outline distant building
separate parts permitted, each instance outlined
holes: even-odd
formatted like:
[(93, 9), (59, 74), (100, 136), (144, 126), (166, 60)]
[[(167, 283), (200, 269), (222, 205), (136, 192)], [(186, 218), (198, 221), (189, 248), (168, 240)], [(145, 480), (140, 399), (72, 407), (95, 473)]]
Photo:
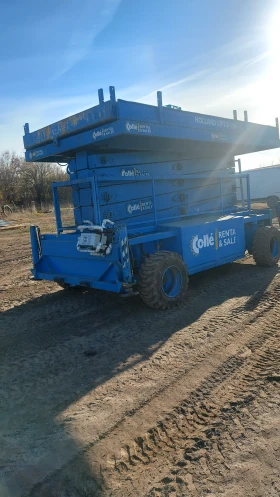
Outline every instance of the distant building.
[[(250, 180), (250, 191), (252, 200), (266, 200), (270, 208), (271, 207), (275, 207), (277, 203), (280, 199), (280, 164), (271, 166), (261, 167), (244, 171), (241, 173), (248, 173)], [(241, 192), (240, 183), (241, 182), (237, 181), (237, 196), (238, 200), (241, 200)], [(246, 183), (243, 179), (243, 185), (244, 197), (247, 198), (246, 191)]]

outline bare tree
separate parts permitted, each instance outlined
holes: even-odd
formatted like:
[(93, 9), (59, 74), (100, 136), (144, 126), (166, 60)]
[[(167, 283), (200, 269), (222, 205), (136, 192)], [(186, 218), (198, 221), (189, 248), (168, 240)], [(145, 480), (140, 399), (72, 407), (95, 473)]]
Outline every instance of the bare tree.
[(4, 151), (0, 156), (0, 201), (7, 203), (11, 203), (27, 205), (33, 200), (39, 205), (45, 202), (51, 202), (52, 198), (52, 183), (56, 181), (63, 181), (68, 179), (66, 172), (60, 166), (48, 163), (26, 163), (24, 158), (8, 151)]

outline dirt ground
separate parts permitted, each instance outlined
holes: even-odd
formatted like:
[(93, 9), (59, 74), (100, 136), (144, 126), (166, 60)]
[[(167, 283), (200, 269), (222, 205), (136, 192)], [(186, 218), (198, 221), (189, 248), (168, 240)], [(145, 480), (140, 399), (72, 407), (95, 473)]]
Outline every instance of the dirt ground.
[[(0, 497), (7, 497), (202, 497), (275, 497), (280, 495), (280, 346), (279, 307), (280, 289), (279, 268), (258, 268), (249, 256), (241, 261), (192, 277), (187, 299), (182, 307), (166, 312), (148, 310), (137, 298), (123, 299), (115, 295), (91, 291), (78, 292), (62, 290), (54, 283), (32, 281), (30, 271), (31, 263), (28, 228), (0, 232), (0, 343), (1, 347), (0, 418)], [(33, 220), (47, 232), (54, 228), (52, 214), (34, 216)]]

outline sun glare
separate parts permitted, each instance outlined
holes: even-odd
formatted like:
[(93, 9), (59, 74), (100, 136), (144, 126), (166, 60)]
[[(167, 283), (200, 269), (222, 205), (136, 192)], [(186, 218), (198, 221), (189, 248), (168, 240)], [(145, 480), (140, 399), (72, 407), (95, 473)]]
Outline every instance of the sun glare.
[(280, 58), (279, 56), (280, 42), (280, 31), (279, 27), (280, 23), (280, 9), (277, 9), (272, 15), (271, 21), (268, 26), (268, 31), (267, 35), (268, 39), (268, 44), (270, 63), (270, 67), (269, 76), (278, 79), (280, 74), (280, 66), (279, 62)]
[(268, 27), (268, 32), (269, 48), (270, 52), (276, 56), (279, 61), (279, 57), (280, 35), (280, 31), (279, 27), (280, 21), (280, 9), (277, 9), (272, 16), (271, 22), (270, 23)]
[(265, 71), (261, 77), (259, 82), (258, 95), (258, 102), (256, 115), (256, 119), (260, 122), (272, 124), (271, 121), (271, 116), (280, 116), (279, 82), (280, 70), (280, 63), (279, 65), (280, 57), (279, 53), (280, 51), (280, 10), (278, 7), (271, 16), (271, 18), (266, 27), (267, 53), (267, 62)]

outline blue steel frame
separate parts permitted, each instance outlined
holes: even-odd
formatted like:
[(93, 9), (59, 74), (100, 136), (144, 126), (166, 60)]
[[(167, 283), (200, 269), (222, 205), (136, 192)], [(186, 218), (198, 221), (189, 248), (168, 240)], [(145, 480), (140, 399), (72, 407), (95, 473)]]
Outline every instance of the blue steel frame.
[(66, 230), (71, 230), (76, 229), (76, 225), (72, 226), (63, 227), (62, 224), (60, 207), (59, 200), (58, 192), (58, 188), (63, 187), (71, 187), (74, 185), (85, 183), (91, 183), (92, 187), (92, 191), (94, 202), (94, 211), (96, 222), (96, 224), (101, 224), (99, 208), (97, 200), (97, 191), (96, 187), (97, 177), (95, 176), (90, 177), (68, 181), (62, 182), (57, 182), (52, 184), (52, 189), (54, 202), (54, 206), (56, 222), (56, 226), (58, 234)]
[[(151, 138), (163, 138), (171, 140), (189, 140), (220, 144), (234, 145), (235, 150), (234, 155), (279, 147), (279, 128), (276, 121), (276, 127), (256, 124), (246, 121), (227, 119), (164, 107), (161, 92), (157, 92), (157, 106), (148, 105), (116, 99), (114, 86), (110, 86), (110, 100), (105, 102), (102, 88), (98, 91), (99, 105), (31, 133), (27, 122), (24, 127), (24, 143), (26, 150), (26, 161), (58, 161), (68, 157), (69, 152), (90, 148), (96, 148), (105, 142), (107, 147), (111, 139), (123, 136), (138, 138), (145, 136)], [(119, 148), (118, 144), (114, 143), (114, 149)], [(126, 148), (130, 149), (128, 143)], [(140, 149), (144, 147), (140, 144)]]
[[(135, 138), (139, 139), (138, 125), (138, 121), (129, 121), (136, 129), (127, 130), (127, 120), (123, 120), (119, 120), (97, 128), (82, 132), (76, 135), (67, 137), (31, 150), (27, 150), (25, 154), (26, 161), (39, 161), (45, 158), (56, 162), (66, 157), (69, 150), (75, 150), (80, 148), (95, 147), (100, 144), (113, 138), (119, 138), (124, 135), (130, 139)], [(157, 123), (147, 124), (151, 131), (148, 136), (151, 138), (159, 138), (172, 141), (177, 140), (185, 140), (197, 142), (204, 142), (236, 146), (236, 142), (242, 140), (242, 133), (237, 134), (233, 133), (223, 134), (215, 133), (210, 129), (193, 128)], [(258, 130), (251, 130), (256, 134), (255, 138), (256, 142), (249, 149), (250, 152), (271, 148), (279, 147), (279, 142), (270, 138), (268, 133), (263, 130), (263, 137)], [(122, 146), (115, 144), (114, 149), (122, 148)], [(137, 148), (134, 141), (131, 149)], [(246, 151), (249, 145), (245, 142), (243, 144), (247, 146)], [(245, 153), (237, 150), (235, 153)]]
[[(203, 212), (191, 217), (197, 218), (197, 223), (190, 223), (187, 216), (174, 217), (170, 219), (157, 220), (155, 181), (163, 179), (176, 178), (185, 178), (185, 175), (171, 175), (167, 174), (141, 178), (122, 177), (121, 182), (134, 181), (149, 181), (153, 182), (154, 211), (155, 215), (153, 221), (143, 222), (136, 222), (131, 226), (115, 223), (115, 237), (112, 254), (102, 257), (78, 252), (76, 248), (77, 238), (77, 226), (67, 227), (62, 227), (58, 194), (58, 187), (70, 187), (84, 183), (91, 183), (93, 198), (95, 206), (95, 224), (101, 224), (98, 202), (98, 180), (105, 182), (121, 181), (119, 176), (100, 176), (96, 174), (92, 176), (53, 184), (54, 203), (58, 235), (40, 235), (39, 227), (31, 226), (31, 235), (32, 258), (34, 267), (32, 271), (35, 279), (44, 279), (67, 283), (71, 285), (79, 285), (121, 293), (130, 292), (138, 280), (131, 265), (131, 255), (132, 253), (136, 271), (140, 267), (143, 256), (141, 252), (141, 246), (147, 253), (152, 253), (157, 250), (170, 250), (181, 254), (187, 266), (190, 275), (223, 264), (242, 258), (247, 247), (250, 251), (254, 232), (258, 225), (271, 225), (271, 214), (270, 210), (262, 211), (251, 211), (249, 174), (241, 174), (237, 177), (247, 179), (248, 210), (234, 213), (224, 220), (213, 212), (206, 212), (208, 221), (203, 220)], [(210, 236), (213, 240), (209, 247), (207, 242), (203, 254), (197, 258), (191, 247), (195, 234), (202, 244), (204, 239)], [(238, 232), (239, 241), (229, 239), (229, 244), (218, 250), (216, 244), (219, 244), (219, 232), (223, 233), (227, 230), (233, 233)], [(222, 179), (232, 177), (236, 179), (237, 175), (224, 175), (214, 174), (210, 176), (220, 177), (221, 193), (221, 205), (222, 209)], [(208, 174), (192, 174), (191, 178), (209, 178)], [(73, 230), (75, 232), (61, 235), (64, 230)], [(214, 235), (216, 240), (213, 248)]]
[[(91, 183), (92, 187), (92, 195), (94, 206), (94, 212), (95, 220), (94, 224), (101, 224), (102, 220), (100, 214), (97, 191), (98, 189), (98, 181), (107, 182), (138, 182), (152, 182), (153, 206), (154, 219), (146, 221), (133, 221), (128, 228), (128, 233), (139, 232), (139, 228), (132, 229), (132, 226), (142, 226), (144, 230), (146, 225), (152, 224), (154, 228), (169, 221), (171, 222), (177, 219), (186, 218), (189, 216), (176, 216), (161, 218), (159, 223), (157, 216), (155, 181), (159, 180), (176, 179), (186, 179), (186, 175), (155, 175), (152, 177), (143, 177), (139, 178), (135, 177), (122, 177), (120, 180), (119, 176), (100, 176), (96, 173), (91, 176), (80, 179), (75, 179), (64, 182), (57, 182), (52, 184), (57, 232), (59, 234), (66, 230), (71, 230), (76, 229), (76, 226), (70, 226), (64, 227), (62, 224), (58, 193), (58, 188), (63, 187), (68, 187), (85, 183)], [(192, 174), (187, 176), (187, 179), (220, 178), (220, 188), (221, 208), (220, 210), (201, 212), (192, 214), (192, 217), (208, 214), (219, 213), (223, 214), (232, 212), (232, 208), (228, 209), (223, 209), (223, 194), (222, 192), (223, 178), (227, 179), (231, 178), (236, 179), (246, 178), (247, 182), (247, 208), (249, 212), (251, 209), (249, 174), (244, 173), (240, 174), (229, 174), (225, 175), (219, 174), (207, 174)], [(244, 212), (244, 207), (241, 208)]]
[[(103, 89), (98, 90), (98, 105), (31, 133), (27, 123), (24, 127), (24, 140), (26, 161), (68, 162), (74, 158), (83, 173), (92, 175), (53, 184), (53, 193), (57, 232), (59, 236), (52, 234), (40, 235), (39, 227), (31, 227), (31, 240), (34, 277), (38, 279), (59, 280), (74, 285), (80, 285), (117, 292), (121, 292), (137, 283), (137, 271), (146, 253), (153, 253), (158, 250), (169, 250), (181, 254), (190, 274), (242, 258), (246, 248), (250, 250), (255, 229), (261, 225), (268, 225), (272, 223), (270, 211), (251, 211), (249, 174), (159, 174), (138, 177), (116, 176), (116, 171), (112, 174), (98, 174), (99, 162), (95, 169), (94, 159), (87, 161), (93, 155), (118, 155), (118, 160), (123, 157), (124, 165), (142, 164), (141, 157), (151, 153), (151, 160), (145, 162), (159, 164), (166, 161), (165, 154), (169, 154), (169, 161), (177, 161), (178, 153), (185, 160), (228, 157), (261, 150), (280, 147), (278, 122), (275, 127), (249, 123), (247, 117), (244, 122), (188, 112), (163, 106), (162, 93), (157, 91), (157, 106), (148, 105), (116, 99), (115, 88), (110, 86), (110, 101), (104, 101)], [(77, 251), (77, 220), (74, 226), (63, 226), (58, 191), (60, 187), (76, 187), (83, 183), (90, 183), (94, 209), (79, 212), (83, 217), (83, 212), (89, 212), (96, 225), (101, 225), (102, 202), (99, 206), (99, 182), (151, 182), (152, 187), (149, 191), (149, 197), (152, 201), (151, 219), (138, 221), (132, 220), (126, 223), (116, 222), (111, 254), (104, 256)], [(156, 180), (220, 178), (220, 209), (181, 215), (172, 210), (173, 216), (161, 218)], [(238, 210), (237, 206), (225, 207), (225, 195), (223, 191), (224, 178), (247, 179), (247, 210)], [(134, 154), (133, 162), (126, 156), (127, 151)], [(215, 207), (219, 205), (219, 195), (217, 191)], [(135, 260), (135, 274), (131, 265), (131, 259)], [(158, 161), (154, 157), (154, 152), (159, 154)]]
[[(40, 235), (39, 227), (31, 226), (31, 240), (34, 278), (62, 282), (76, 286), (85, 286), (120, 293), (124, 293), (138, 283), (138, 276), (134, 272), (130, 262), (130, 250), (132, 251), (136, 271), (144, 258), (141, 254), (141, 245), (145, 253), (152, 253), (158, 250), (169, 250), (181, 254), (188, 270), (189, 275), (243, 258), (246, 248), (251, 250), (253, 235), (258, 226), (271, 225), (271, 215), (269, 210), (265, 211), (251, 211), (239, 212), (224, 219), (218, 216), (206, 221), (203, 217), (198, 217), (197, 222), (189, 224), (188, 219), (157, 227), (159, 231), (145, 232), (141, 227), (139, 236), (128, 237), (125, 225), (115, 225), (115, 231), (116, 235), (112, 253), (103, 257), (78, 252), (76, 248), (77, 238), (77, 232), (69, 233), (59, 236), (52, 234)], [(235, 237), (233, 242), (230, 238), (225, 247), (218, 249), (220, 231), (224, 237), (227, 229)], [(192, 243), (195, 237), (205, 247), (200, 257), (191, 250)], [(212, 237), (212, 242), (208, 245), (209, 236)]]

